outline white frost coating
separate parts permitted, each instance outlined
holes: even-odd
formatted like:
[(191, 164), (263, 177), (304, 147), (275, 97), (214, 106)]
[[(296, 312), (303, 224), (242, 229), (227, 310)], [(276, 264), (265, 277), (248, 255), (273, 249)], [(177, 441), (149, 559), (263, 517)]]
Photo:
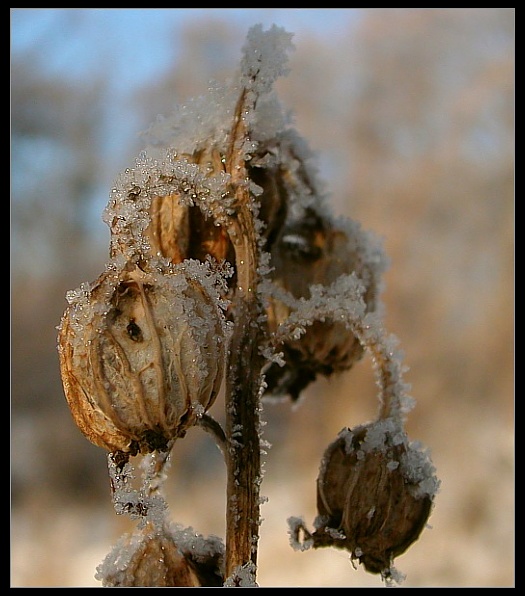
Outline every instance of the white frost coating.
[(408, 481), (417, 486), (414, 496), (419, 497), (429, 496), (434, 497), (440, 489), (440, 482), (435, 475), (436, 470), (430, 458), (429, 450), (424, 448), (419, 441), (414, 441), (408, 445), (407, 451), (401, 458), (400, 466), (404, 476)]
[[(258, 100), (257, 107), (251, 130), (254, 141), (258, 142), (271, 141), (279, 135), (285, 128), (288, 124), (279, 101), (276, 96), (272, 93)], [(270, 153), (266, 153), (264, 158), (258, 160), (257, 165), (260, 167), (268, 167), (275, 161), (275, 157)]]
[[(134, 569), (129, 567), (144, 542), (151, 540), (168, 541), (168, 544), (173, 544), (181, 555), (189, 556), (191, 560), (198, 564), (209, 565), (212, 560), (217, 566), (216, 572), (223, 574), (224, 553), (225, 549), (222, 540), (215, 535), (204, 536), (194, 531), (192, 527), (185, 528), (178, 524), (171, 525), (166, 524), (160, 527), (137, 530), (132, 534), (124, 534), (118, 541), (103, 561), (97, 567), (95, 578), (103, 583), (104, 587), (110, 587), (128, 584), (134, 580)], [(149, 572), (152, 577), (159, 571), (152, 560)], [(163, 562), (161, 558), (158, 562), (160, 566), (160, 572), (164, 573), (162, 566)]]
[(406, 575), (399, 571), (394, 566), (390, 566), (387, 574), (383, 578), (385, 582), (385, 587), (396, 587), (401, 585), (406, 579)]
[(228, 144), (236, 105), (243, 88), (253, 93), (261, 104), (257, 106), (257, 112), (247, 113), (243, 116), (249, 124), (254, 133), (254, 137), (244, 149), (248, 155), (253, 153), (256, 147), (255, 141), (274, 136), (284, 127), (284, 121), (279, 103), (273, 96), (268, 96), (274, 82), (279, 77), (287, 74), (287, 54), (293, 47), (291, 41), (292, 35), (281, 28), (274, 25), (267, 31), (263, 31), (261, 25), (256, 25), (249, 30), (243, 50), (240, 73), (237, 79), (229, 82), (223, 86), (214, 84), (209, 86), (207, 94), (190, 100), (184, 105), (176, 106), (172, 114), (166, 117), (160, 116), (143, 135), (147, 144), (148, 155), (157, 160), (164, 160), (165, 149), (174, 148), (179, 155), (190, 155), (199, 150), (213, 146), (224, 152)]
[[(354, 220), (341, 216), (334, 218), (335, 227), (344, 231), (349, 241), (349, 249), (360, 254), (363, 261), (367, 263), (375, 275), (376, 283), (379, 283), (383, 275), (388, 269), (390, 265), (390, 260), (385, 251), (384, 246), (383, 239), (379, 237), (373, 232), (369, 230), (363, 230), (360, 223)], [(381, 294), (381, 287), (379, 292)]]
[(104, 583), (108, 577), (115, 576), (124, 576), (129, 565), (133, 557), (146, 537), (142, 534), (124, 534), (113, 547), (100, 564), (96, 567), (95, 579)]
[(229, 86), (209, 86), (208, 94), (189, 100), (186, 105), (176, 106), (172, 114), (168, 116), (160, 116), (143, 135), (148, 145), (148, 154), (155, 158), (162, 159), (166, 148), (176, 148), (179, 153), (189, 155), (206, 146), (211, 140), (219, 148), (225, 147), (230, 134), (236, 104), (240, 91), (238, 86), (233, 84)]
[(120, 254), (128, 260), (133, 260), (139, 257), (152, 257), (150, 243), (146, 231), (151, 222), (150, 210), (152, 198), (177, 194), (181, 204), (191, 205), (197, 203), (206, 217), (213, 217), (216, 223), (223, 223), (227, 221), (228, 210), (232, 199), (227, 196), (230, 175), (222, 171), (211, 173), (208, 164), (198, 164), (178, 155), (172, 148), (162, 149), (156, 160), (144, 151), (136, 161), (135, 167), (126, 169), (118, 178), (103, 214), (103, 220), (109, 226), (112, 233), (111, 244), (111, 255)]
[[(288, 533), (290, 537), (289, 539), (291, 547), (296, 551), (305, 551), (312, 547), (314, 542), (312, 538), (304, 536), (305, 524), (303, 517), (290, 516), (287, 520), (289, 528)], [(301, 538), (301, 534), (303, 534), (302, 540)]]
[(361, 445), (362, 451), (369, 452), (376, 450), (382, 451), (389, 445), (395, 445), (402, 444), (406, 439), (406, 435), (400, 426), (399, 421), (389, 418), (378, 420), (367, 426), (366, 436)]
[(257, 567), (251, 562), (244, 564), (246, 565), (236, 567), (231, 575), (225, 580), (224, 585), (226, 587), (259, 587), (255, 580)]
[(245, 86), (259, 93), (264, 93), (269, 91), (274, 81), (279, 77), (287, 74), (289, 69), (285, 67), (288, 60), (287, 52), (294, 47), (291, 41), (293, 34), (287, 32), (282, 28), (274, 25), (267, 31), (262, 31), (262, 24), (257, 24), (248, 31), (246, 43), (243, 48), (243, 56), (241, 62), (242, 80)]
[(215, 535), (211, 535), (205, 536), (197, 532), (191, 527), (184, 527), (180, 524), (171, 524), (166, 526), (165, 530), (172, 536), (180, 551), (184, 553), (191, 553), (192, 559), (199, 563), (204, 563), (217, 555), (223, 556), (225, 549), (222, 539)]
[(162, 528), (166, 521), (168, 506), (162, 495), (156, 493), (162, 478), (158, 476), (153, 483), (154, 475), (154, 462), (153, 458), (147, 458), (143, 465), (145, 472), (141, 488), (137, 490), (133, 487), (134, 467), (128, 462), (121, 468), (117, 467), (110, 453), (108, 459), (108, 469), (113, 491), (113, 503), (117, 515), (127, 514), (132, 519), (139, 519), (141, 528), (150, 522), (154, 528)]
[(349, 275), (343, 273), (331, 286), (314, 285), (310, 286), (310, 298), (304, 298), (296, 299), (290, 294), (278, 289), (275, 285), (267, 284), (266, 290), (284, 301), (294, 309), (289, 316), (279, 327), (276, 333), (277, 338), (282, 341), (286, 338), (297, 339), (304, 333), (305, 329), (316, 321), (323, 321), (327, 320), (344, 323), (349, 326), (363, 319), (366, 307), (363, 299), (364, 289), (362, 281), (353, 273)]

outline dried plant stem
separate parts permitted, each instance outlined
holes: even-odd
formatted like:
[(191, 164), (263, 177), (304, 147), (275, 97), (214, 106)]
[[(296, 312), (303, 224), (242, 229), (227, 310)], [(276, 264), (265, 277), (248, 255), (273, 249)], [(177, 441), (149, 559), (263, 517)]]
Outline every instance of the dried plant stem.
[(226, 438), (225, 433), (221, 425), (211, 416), (207, 414), (203, 414), (198, 420), (197, 424), (204, 430), (210, 434), (211, 434), (215, 441), (221, 452), (225, 455), (227, 447), (226, 446)]
[(232, 339), (226, 386), (226, 422), (225, 429), (227, 444), (226, 456), (227, 472), (226, 549), (225, 574), (236, 586), (236, 574), (241, 567), (255, 569), (259, 534), (259, 488), (261, 477), (259, 422), (259, 405), (261, 374), (263, 359), (259, 352), (262, 331), (261, 325), (256, 323), (260, 318), (261, 308), (257, 296), (259, 252), (244, 157), (243, 145), (248, 136), (243, 114), (247, 113), (247, 93), (244, 89), (237, 104), (226, 163), (227, 170), (230, 174), (237, 204), (236, 215), (228, 231), (235, 250), (237, 280), (233, 308), (235, 326)]
[(261, 358), (258, 352), (258, 329), (249, 325), (252, 320), (251, 309), (246, 308), (241, 312), (237, 311), (239, 325), (232, 341), (232, 355), (227, 386), (226, 412), (227, 464), (226, 563), (226, 577), (230, 577), (239, 568), (250, 562), (256, 565), (259, 530), (259, 488), (261, 477), (260, 462), (259, 415), (260, 372), (262, 365)]
[(399, 360), (393, 352), (388, 348), (384, 336), (377, 337), (369, 334), (367, 324), (356, 320), (352, 325), (352, 330), (362, 345), (371, 355), (375, 371), (376, 381), (379, 388), (379, 396), (380, 406), (378, 416), (379, 420), (388, 418), (394, 420), (402, 427), (404, 423), (404, 408), (408, 407), (404, 401), (406, 397), (405, 391), (407, 387), (403, 381), (402, 376), (403, 371)]

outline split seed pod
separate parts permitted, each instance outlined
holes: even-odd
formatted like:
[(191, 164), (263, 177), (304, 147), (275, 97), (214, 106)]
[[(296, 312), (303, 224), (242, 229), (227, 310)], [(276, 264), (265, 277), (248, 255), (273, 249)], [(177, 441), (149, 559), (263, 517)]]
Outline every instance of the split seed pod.
[(75, 421), (85, 436), (95, 444), (112, 452), (119, 451), (132, 454), (166, 450), (171, 440), (182, 436), (214, 402), (222, 381), (226, 344), (224, 318), (206, 266), (192, 261), (186, 261), (167, 272), (145, 271), (131, 263), (118, 270), (106, 270), (91, 287), (86, 284), (69, 295), (70, 305), (62, 317), (58, 339), (61, 372), (65, 395)]
[(358, 426), (354, 430), (344, 429), (325, 452), (317, 484), (318, 529), (312, 536), (316, 547), (333, 546), (347, 550), (364, 565), (367, 571), (387, 576), (394, 558), (403, 553), (417, 539), (425, 526), (433, 505), (433, 491), (425, 489), (436, 487), (436, 480), (432, 475), (433, 467), (419, 452), (409, 445), (403, 432), (386, 432), (378, 424)]
[[(298, 299), (309, 298), (311, 285), (318, 284), (329, 286), (343, 274), (355, 273), (366, 288), (363, 296), (366, 306), (366, 312), (376, 311), (380, 289), (380, 278), (384, 267), (383, 256), (380, 250), (371, 250), (373, 243), (356, 225), (340, 226), (328, 221), (312, 209), (307, 209), (303, 218), (285, 227), (271, 254), (273, 267), (272, 280)], [(293, 400), (298, 399), (301, 391), (319, 375), (329, 376), (333, 373), (348, 370), (363, 357), (364, 350), (360, 343), (345, 323), (326, 319), (314, 321), (300, 338), (287, 340), (279, 349), (284, 353), (285, 366), (273, 364), (266, 374), (267, 392), (271, 395), (290, 395)], [(272, 332), (291, 314), (290, 306), (272, 297), (268, 310), (268, 323)]]
[(224, 228), (220, 225), (216, 225), (212, 217), (206, 217), (197, 205), (190, 205), (182, 203), (178, 192), (170, 195), (152, 197), (149, 213), (151, 222), (145, 231), (151, 246), (152, 255), (160, 255), (168, 259), (172, 264), (177, 264), (186, 259), (195, 259), (204, 262), (209, 255), (219, 263), (226, 260), (234, 263), (234, 254), (233, 247)]

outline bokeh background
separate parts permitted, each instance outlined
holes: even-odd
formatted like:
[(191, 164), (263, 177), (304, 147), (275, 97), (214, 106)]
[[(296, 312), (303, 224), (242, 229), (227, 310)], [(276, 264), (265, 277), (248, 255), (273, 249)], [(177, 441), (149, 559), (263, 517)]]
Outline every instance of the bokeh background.
[[(400, 339), (416, 406), (408, 421), (409, 436), (429, 446), (442, 484), (428, 530), (395, 564), (407, 576), (404, 586), (510, 587), (514, 585), (514, 177), (515, 9), (11, 9), (11, 585), (18, 587), (99, 586), (94, 571), (121, 534), (133, 526), (115, 515), (110, 500), (105, 454), (85, 440), (72, 421), (63, 396), (56, 352), (56, 328), (66, 304), (65, 292), (97, 277), (106, 262), (109, 233), (100, 217), (117, 174), (133, 163), (143, 144), (139, 134), (160, 114), (204, 91), (211, 79), (222, 81), (236, 70), (247, 29), (257, 23), (278, 25), (295, 34), (290, 74), (276, 85), (283, 103), (294, 114), (295, 126), (318, 155), (319, 174), (331, 196), (334, 212), (350, 217), (381, 236), (391, 261), (383, 292), (387, 328)], [(279, 401), (264, 405), (264, 438), (272, 445), (265, 457), (264, 493), (258, 579), (261, 586), (382, 586), (381, 578), (353, 568), (346, 553), (329, 549), (299, 553), (289, 547), (286, 518), (301, 515), (309, 525), (315, 517), (315, 482), (322, 453), (342, 427), (363, 423), (375, 417), (377, 402), (370, 361), (366, 356), (351, 372), (313, 384), (297, 405)], [(167, 489), (172, 519), (201, 533), (224, 536), (225, 469), (219, 453), (209, 436), (197, 428), (175, 447)]]

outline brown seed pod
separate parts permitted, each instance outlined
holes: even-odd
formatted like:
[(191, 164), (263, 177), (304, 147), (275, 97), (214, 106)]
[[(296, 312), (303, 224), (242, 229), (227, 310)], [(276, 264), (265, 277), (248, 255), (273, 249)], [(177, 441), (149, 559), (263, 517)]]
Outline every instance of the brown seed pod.
[(403, 431), (393, 430), (380, 422), (342, 431), (325, 452), (317, 483), (317, 504), (319, 515), (316, 532), (312, 535), (315, 547), (330, 546), (346, 549), (365, 566), (367, 571), (387, 576), (394, 558), (403, 553), (419, 536), (426, 524), (433, 505), (433, 490), (427, 491), (427, 487), (436, 488), (432, 464), (410, 446)]
[[(223, 583), (221, 568), (223, 552), (217, 549), (217, 542), (210, 541), (203, 553), (197, 554), (190, 549), (181, 548), (177, 543), (176, 538), (168, 530), (154, 531), (147, 524), (144, 529), (123, 537), (98, 568), (97, 578), (101, 579), (104, 587), (221, 587)], [(204, 537), (198, 537), (201, 543), (205, 542)]]
[(192, 261), (186, 261), (167, 272), (144, 271), (131, 263), (116, 271), (108, 270), (92, 285), (85, 284), (70, 297), (70, 305), (62, 317), (58, 340), (61, 372), (65, 395), (76, 423), (88, 439), (107, 450), (134, 454), (166, 449), (169, 441), (182, 436), (213, 403), (221, 385), (226, 342), (224, 321), (217, 297), (211, 285), (208, 267)]
[[(271, 275), (274, 282), (298, 299), (310, 297), (310, 287), (315, 284), (329, 286), (341, 275), (355, 272), (365, 287), (364, 298), (367, 313), (376, 310), (380, 291), (380, 276), (383, 270), (382, 256), (379, 251), (370, 253), (371, 243), (357, 225), (337, 226), (312, 209), (308, 209), (300, 220), (286, 226), (271, 252), (273, 271)], [(319, 375), (329, 376), (333, 373), (350, 369), (363, 355), (363, 347), (345, 323), (327, 319), (314, 321), (300, 338), (288, 340), (277, 348), (284, 353), (285, 365), (272, 364), (266, 375), (267, 393), (271, 395), (289, 394), (293, 400), (298, 399), (301, 391)], [(275, 298), (271, 298), (267, 313), (270, 330), (275, 331), (290, 315), (291, 307)]]

